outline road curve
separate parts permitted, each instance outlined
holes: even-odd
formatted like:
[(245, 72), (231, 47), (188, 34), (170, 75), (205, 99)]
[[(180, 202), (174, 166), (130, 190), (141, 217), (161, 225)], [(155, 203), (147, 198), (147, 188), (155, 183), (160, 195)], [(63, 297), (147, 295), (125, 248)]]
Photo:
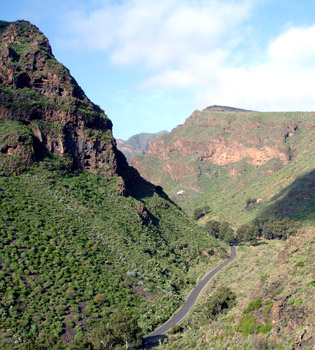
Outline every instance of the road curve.
[(165, 323), (157, 329), (145, 337), (145, 347), (148, 348), (158, 344), (161, 339), (164, 338), (164, 334), (167, 333), (174, 324), (180, 324), (186, 317), (194, 305), (202, 290), (215, 275), (217, 273), (223, 268), (231, 262), (236, 256), (236, 250), (235, 246), (230, 246), (231, 254), (229, 258), (211, 271), (202, 279), (192, 291), (181, 308)]

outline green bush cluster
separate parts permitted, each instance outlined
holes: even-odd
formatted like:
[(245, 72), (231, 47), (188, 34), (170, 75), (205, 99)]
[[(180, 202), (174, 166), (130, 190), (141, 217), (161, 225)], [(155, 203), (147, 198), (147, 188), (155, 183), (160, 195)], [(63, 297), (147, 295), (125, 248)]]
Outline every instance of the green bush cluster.
[(204, 306), (204, 315), (206, 319), (209, 319), (214, 320), (220, 315), (226, 312), (232, 307), (235, 305), (236, 295), (229, 287), (221, 287), (216, 290), (216, 291), (206, 302)]
[(264, 333), (264, 334), (269, 332), (272, 328), (270, 320), (267, 324), (258, 324), (256, 320), (252, 315), (246, 314), (240, 320), (236, 328), (237, 331), (241, 332), (245, 336), (252, 334)]
[(260, 298), (256, 299), (250, 302), (248, 306), (245, 308), (243, 312), (246, 313), (248, 313), (261, 308), (262, 304), (262, 300), (263, 299)]
[(223, 241), (227, 243), (234, 243), (235, 241), (235, 234), (234, 230), (230, 225), (228, 222), (220, 222), (213, 220), (211, 220), (206, 223), (204, 228), (210, 235)]
[(295, 235), (297, 231), (300, 227), (301, 223), (291, 219), (288, 217), (278, 218), (272, 215), (267, 215), (265, 216), (258, 217), (254, 220), (253, 225), (258, 237), (263, 237), (267, 239), (286, 239), (290, 236)]
[[(167, 319), (181, 303), (183, 290), (195, 282), (196, 276), (193, 269), (196, 265), (208, 261), (201, 251), (216, 244), (180, 210), (169, 201), (156, 193), (138, 200), (132, 197), (123, 197), (115, 195), (120, 184), (120, 178), (107, 179), (84, 171), (71, 173), (59, 157), (51, 157), (33, 167), (29, 172), (14, 176), (0, 176), (0, 243), (1, 249), (0, 292), (0, 313), (1, 317), (0, 336), (4, 339), (0, 344), (10, 344), (12, 349), (20, 347), (14, 343), (17, 336), (24, 345), (38, 338), (44, 331), (58, 337), (66, 330), (66, 320), (70, 319), (72, 329), (77, 333), (84, 333), (97, 327), (103, 318), (110, 320), (114, 312), (129, 310), (144, 330), (149, 330)], [(138, 211), (140, 207), (148, 213), (150, 219), (145, 221)], [(135, 271), (135, 277), (128, 277), (128, 271)]]
[(196, 208), (194, 211), (193, 215), (193, 219), (196, 220), (197, 220), (204, 216), (210, 212), (210, 207), (208, 206), (204, 206), (202, 207)]

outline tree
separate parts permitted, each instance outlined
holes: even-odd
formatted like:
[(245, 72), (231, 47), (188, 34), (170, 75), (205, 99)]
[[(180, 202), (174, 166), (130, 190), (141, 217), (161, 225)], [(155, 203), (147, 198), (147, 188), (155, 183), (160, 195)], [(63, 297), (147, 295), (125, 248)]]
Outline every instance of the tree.
[(234, 243), (235, 239), (234, 235), (234, 231), (233, 229), (229, 227), (225, 234), (225, 235), (223, 239), (225, 243), (229, 244)]
[(231, 238), (233, 236), (234, 239), (234, 232), (233, 228), (231, 228), (229, 223), (225, 221), (220, 224), (219, 235), (219, 239), (225, 241), (225, 237), (227, 236), (227, 239)]
[(196, 208), (194, 211), (193, 216), (194, 220), (198, 220), (200, 218), (204, 216), (210, 212), (210, 207), (208, 206), (203, 206), (205, 207)]
[(216, 238), (220, 237), (219, 236), (220, 228), (220, 224), (219, 222), (214, 220), (211, 220), (207, 222), (204, 228), (210, 235)]
[(138, 324), (136, 318), (132, 317), (131, 313), (127, 311), (122, 312), (118, 313), (112, 318), (111, 326), (113, 333), (117, 338), (122, 340), (125, 344), (126, 349), (132, 348), (141, 345), (143, 337), (142, 331)]
[(236, 294), (228, 287), (220, 287), (214, 294), (213, 296), (209, 298), (205, 305), (205, 317), (213, 320), (217, 318), (217, 316), (223, 313), (233, 306), (235, 305)]
[(91, 332), (90, 338), (93, 345), (95, 349), (100, 350), (109, 350), (117, 348), (125, 347), (125, 349), (132, 349), (137, 347), (141, 345), (142, 343), (143, 336), (141, 328), (139, 327), (136, 319), (128, 311), (124, 311), (114, 315), (110, 321), (107, 325), (101, 324)]
[(253, 226), (251, 225), (243, 224), (237, 229), (236, 234), (236, 238), (238, 242), (255, 242), (259, 231)]

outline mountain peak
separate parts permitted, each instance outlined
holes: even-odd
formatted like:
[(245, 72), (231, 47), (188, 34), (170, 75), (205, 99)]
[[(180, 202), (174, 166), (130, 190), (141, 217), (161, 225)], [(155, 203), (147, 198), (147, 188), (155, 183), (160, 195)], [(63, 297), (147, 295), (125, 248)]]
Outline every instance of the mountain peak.
[(237, 108), (233, 107), (217, 105), (213, 105), (208, 107), (205, 109), (212, 111), (229, 112), (252, 112), (252, 110), (249, 110)]
[[(46, 153), (69, 157), (74, 168), (85, 169), (95, 173), (101, 173), (110, 177), (118, 174), (120, 167), (127, 166), (123, 156), (116, 148), (116, 142), (112, 135), (112, 123), (101, 108), (90, 101), (70, 73), (68, 69), (55, 59), (47, 38), (37, 27), (26, 21), (6, 22), (1, 21), (0, 26), (0, 114), (1, 122), (9, 124), (14, 137), (8, 138), (5, 133), (0, 135), (0, 143), (1, 157), (0, 162), (6, 165), (8, 171), (19, 172), (22, 167), (28, 167)], [(30, 147), (26, 149), (24, 144), (19, 141), (22, 126), (29, 134)], [(18, 157), (10, 157), (11, 154)]]

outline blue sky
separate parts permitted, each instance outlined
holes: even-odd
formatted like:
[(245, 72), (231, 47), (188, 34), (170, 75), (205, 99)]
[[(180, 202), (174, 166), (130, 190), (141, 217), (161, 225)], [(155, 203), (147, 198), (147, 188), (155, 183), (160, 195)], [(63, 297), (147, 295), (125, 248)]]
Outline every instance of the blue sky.
[(315, 2), (306, 0), (147, 0), (1, 0), (0, 7), (1, 19), (9, 21), (25, 19), (37, 25), (49, 39), (57, 59), (66, 65), (91, 100), (102, 107), (114, 123), (114, 137), (124, 139), (141, 132), (157, 132), (165, 129), (170, 130), (183, 122), (194, 110), (217, 104), (263, 111), (315, 111)]

